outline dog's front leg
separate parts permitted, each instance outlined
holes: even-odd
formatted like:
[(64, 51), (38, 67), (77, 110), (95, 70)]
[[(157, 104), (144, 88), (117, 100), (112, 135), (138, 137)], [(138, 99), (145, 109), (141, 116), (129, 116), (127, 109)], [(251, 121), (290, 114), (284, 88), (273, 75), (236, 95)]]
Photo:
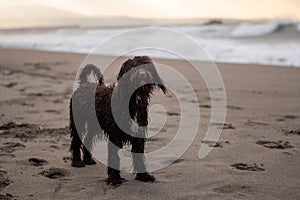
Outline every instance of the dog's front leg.
[(134, 179), (139, 180), (145, 182), (154, 181), (155, 179), (155, 177), (149, 174), (146, 169), (145, 162), (144, 153), (145, 143), (145, 139), (146, 129), (144, 128), (139, 127), (138, 133), (139, 137), (134, 137), (132, 140), (132, 154), (134, 170), (136, 173), (136, 178)]
[(110, 139), (110, 140), (108, 143), (108, 167), (107, 171), (108, 175), (107, 184), (112, 184), (110, 185), (116, 186), (120, 184), (126, 180), (122, 178), (121, 179), (120, 173), (120, 169), (119, 171), (120, 165), (120, 159), (118, 153), (119, 149), (122, 148), (122, 143)]

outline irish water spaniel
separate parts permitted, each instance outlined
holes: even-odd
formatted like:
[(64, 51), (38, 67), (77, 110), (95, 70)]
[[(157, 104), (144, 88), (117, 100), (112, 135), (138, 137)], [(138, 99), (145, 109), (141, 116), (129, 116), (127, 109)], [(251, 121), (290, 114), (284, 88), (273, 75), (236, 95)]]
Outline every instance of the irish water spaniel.
[[(107, 170), (108, 176), (107, 183), (113, 185), (120, 185), (124, 180), (120, 175), (120, 159), (117, 151), (126, 144), (132, 144), (131, 153), (132, 151), (133, 167), (136, 174), (135, 179), (146, 182), (155, 180), (155, 178), (147, 172), (144, 160), (144, 151), (147, 132), (148, 118), (148, 109), (149, 103), (152, 93), (155, 88), (160, 88), (165, 94), (167, 90), (152, 61), (148, 56), (137, 56), (124, 62), (117, 76), (117, 83), (105, 87), (103, 76), (96, 66), (90, 64), (84, 67), (79, 77), (79, 88), (74, 92), (70, 101), (70, 122), (71, 138), (72, 166), (77, 167), (84, 167), (85, 165), (96, 164), (92, 158), (91, 151), (95, 139), (102, 134), (109, 139), (108, 146), (108, 166)], [(87, 79), (90, 74), (96, 76), (98, 83), (93, 83)], [(138, 124), (137, 130), (133, 131), (132, 125), (134, 122)], [(96, 117), (92, 117), (95, 112)], [(81, 157), (81, 148), (83, 156)]]

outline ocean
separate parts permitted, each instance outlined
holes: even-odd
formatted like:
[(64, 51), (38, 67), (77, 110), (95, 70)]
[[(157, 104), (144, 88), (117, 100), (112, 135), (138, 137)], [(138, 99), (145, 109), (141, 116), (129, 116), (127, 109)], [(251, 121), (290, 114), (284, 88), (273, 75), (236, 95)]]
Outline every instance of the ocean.
[[(132, 28), (100, 28), (74, 27), (34, 29), (4, 30), (0, 30), (0, 47), (5, 48), (16, 48), (42, 50), (60, 52), (85, 53), (91, 53), (103, 55), (134, 55), (138, 53), (135, 49), (141, 41), (138, 40), (143, 40), (150, 48), (152, 43), (160, 44), (168, 50), (168, 46), (173, 52), (155, 50), (151, 51), (148, 49), (145, 53), (153, 57), (164, 58), (187, 59), (231, 63), (257, 64), (296, 67), (300, 67), (300, 23), (289, 20), (262, 20), (260, 21), (237, 21), (218, 24), (187, 26), (162, 26), (155, 28), (138, 29)], [(180, 38), (183, 36), (197, 45), (190, 45)], [(99, 48), (100, 44), (110, 41), (111, 45), (106, 44), (105, 48)], [(208, 55), (201, 55), (197, 49), (202, 48)], [(126, 33), (122, 40), (119, 37)], [(178, 56), (181, 52), (183, 52), (184, 56)], [(117, 36), (119, 40), (112, 41)]]

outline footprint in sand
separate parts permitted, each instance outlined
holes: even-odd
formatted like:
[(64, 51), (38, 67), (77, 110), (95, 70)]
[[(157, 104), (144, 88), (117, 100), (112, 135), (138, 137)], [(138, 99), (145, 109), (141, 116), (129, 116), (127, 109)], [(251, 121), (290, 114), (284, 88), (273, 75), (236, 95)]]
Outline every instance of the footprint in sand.
[(286, 131), (285, 134), (288, 135), (300, 135), (300, 130), (288, 130), (290, 131)]
[(227, 123), (222, 124), (224, 123), (212, 123), (209, 125), (213, 126), (217, 126), (217, 128), (222, 129), (235, 129), (235, 128), (231, 123), (227, 124)]
[(182, 196), (175, 199), (177, 200), (199, 200), (199, 196), (197, 195), (180, 195)]
[(160, 164), (166, 165), (167, 164), (176, 164), (180, 163), (184, 161), (184, 159), (180, 158), (176, 159), (176, 158), (171, 157), (169, 158), (165, 158), (164, 160), (160, 161)]
[(246, 171), (265, 171), (265, 169), (264, 169), (262, 164), (252, 163), (237, 163), (230, 165), (236, 169)]
[(291, 115), (286, 115), (281, 118), (275, 119), (278, 121), (283, 121), (293, 119), (297, 119), (298, 117), (299, 116)]
[(4, 123), (1, 127), (0, 125), (0, 130), (7, 130), (15, 128), (30, 128), (34, 125), (25, 123), (21, 124), (17, 124), (14, 122), (9, 122), (5, 124)]
[(8, 83), (2, 86), (9, 88), (12, 88), (17, 85), (19, 84), (16, 82), (11, 82), (9, 83)]
[(223, 147), (223, 144), (229, 144), (229, 141), (223, 141), (217, 142), (205, 140), (206, 141), (202, 141), (202, 143), (209, 145), (209, 147)]
[(222, 128), (223, 129), (235, 129), (235, 127), (233, 127), (233, 126), (230, 122), (229, 124), (225, 123)]
[(10, 184), (10, 180), (6, 178), (2, 177), (0, 177), (0, 190), (5, 187), (9, 185)]
[(56, 99), (52, 101), (54, 102), (52, 103), (64, 103), (63, 99)]
[(12, 182), (7, 178), (3, 176), (6, 175), (7, 172), (5, 171), (1, 171), (0, 176), (0, 190), (5, 187), (7, 186)]
[(70, 174), (69, 173), (67, 170), (60, 168), (49, 168), (51, 169), (43, 170), (43, 171), (38, 174), (40, 174), (48, 178), (53, 179), (60, 179)]
[(294, 115), (286, 115), (282, 118), (289, 119), (297, 119), (298, 117)]
[(15, 155), (14, 154), (4, 153), (0, 153), (0, 160), (1, 158), (0, 163), (4, 160), (7, 159), (15, 158)]
[(198, 106), (201, 108), (211, 108), (211, 105), (205, 104), (203, 104)]
[(47, 70), (47, 71), (51, 69), (51, 66), (55, 66), (64, 65), (68, 62), (64, 61), (50, 62), (36, 61), (38, 62), (26, 62), (25, 61), (24, 66), (30, 67), (34, 67), (34, 69), (41, 70)]
[(231, 184), (233, 185), (226, 185), (218, 187), (213, 189), (214, 192), (218, 193), (222, 193), (226, 194), (240, 192), (245, 192), (250, 191), (248, 190), (252, 187), (248, 186), (242, 185), (237, 185)]
[(33, 158), (29, 158), (31, 159), (28, 159), (30, 165), (35, 166), (44, 166), (48, 164), (48, 161), (47, 161), (43, 159)]
[(52, 109), (50, 109), (48, 110), (44, 111), (48, 113), (60, 114), (60, 112), (56, 110)]
[(32, 70), (42, 70), (49, 71), (51, 68), (51, 66), (58, 66), (63, 64), (67, 62), (43, 62), (37, 61), (39, 62), (26, 62), (25, 61), (24, 66), (29, 67), (31, 67)]
[(256, 143), (256, 144), (261, 145), (267, 148), (271, 148), (274, 149), (272, 148), (278, 149), (282, 149), (293, 148), (293, 146), (287, 141), (284, 142), (280, 140), (278, 141), (266, 141), (258, 140)]
[(34, 62), (36, 63), (25, 62), (24, 65), (26, 66), (30, 66), (34, 67), (35, 70), (48, 70), (46, 71), (50, 70), (50, 66), (49, 68), (48, 63), (42, 62)]
[(58, 149), (60, 148), (56, 145), (50, 145), (49, 147), (53, 148), (54, 149)]
[(2, 177), (7, 174), (7, 172), (2, 170), (0, 170), (0, 177)]
[(4, 194), (0, 194), (0, 199), (3, 200), (13, 200), (14, 198), (13, 199), (14, 196), (8, 193), (7, 192), (4, 196)]
[(229, 109), (236, 110), (242, 110), (243, 108), (238, 106), (232, 105), (227, 105), (228, 110)]
[(167, 115), (170, 116), (180, 116), (180, 113), (174, 112), (167, 112)]
[(6, 130), (14, 128), (18, 128), (29, 127), (30, 125), (25, 123), (23, 124), (17, 124), (14, 122), (10, 122), (6, 123), (1, 126), (0, 125), (0, 130)]
[(24, 112), (31, 114), (35, 114), (39, 113), (39, 110), (27, 110)]
[(23, 144), (16, 142), (7, 142), (3, 143), (4, 145), (5, 146), (1, 146), (0, 149), (1, 152), (10, 153), (11, 153), (19, 149), (21, 149), (27, 147)]
[(253, 121), (251, 120), (246, 120), (248, 121), (244, 123), (245, 125), (250, 126), (254, 126), (259, 125), (266, 126), (270, 125), (268, 123), (260, 122)]

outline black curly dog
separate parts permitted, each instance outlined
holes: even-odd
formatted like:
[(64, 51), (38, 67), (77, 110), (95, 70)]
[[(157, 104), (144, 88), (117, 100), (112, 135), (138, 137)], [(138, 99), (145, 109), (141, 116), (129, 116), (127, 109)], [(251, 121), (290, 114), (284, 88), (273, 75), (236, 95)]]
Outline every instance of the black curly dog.
[[(72, 153), (72, 166), (77, 167), (82, 167), (96, 163), (92, 158), (91, 151), (93, 143), (97, 137), (103, 133), (109, 139), (108, 146), (108, 167), (107, 171), (108, 175), (107, 184), (120, 185), (125, 179), (121, 178), (119, 169), (120, 161), (118, 150), (126, 144), (132, 144), (132, 151), (133, 167), (136, 174), (135, 179), (146, 182), (155, 180), (154, 176), (150, 175), (147, 171), (144, 161), (144, 152), (146, 137), (146, 130), (148, 123), (148, 109), (149, 103), (152, 93), (155, 88), (160, 88), (166, 94), (167, 90), (152, 61), (148, 56), (137, 56), (124, 62), (117, 76), (117, 83), (109, 86), (105, 86), (103, 76), (96, 66), (90, 64), (84, 67), (79, 77), (79, 88), (74, 92), (70, 101), (70, 127), (72, 140), (70, 149)], [(94, 74), (99, 82), (93, 83), (87, 80), (89, 74)], [(134, 134), (132, 128), (132, 119), (140, 126)], [(117, 113), (120, 120), (116, 122), (113, 113)], [(129, 107), (125, 105), (125, 101), (129, 102)], [(93, 118), (92, 112), (96, 113), (96, 117)], [(82, 148), (83, 158), (81, 158), (81, 150)], [(96, 129), (100, 126), (102, 130)], [(94, 125), (98, 122), (98, 126)]]

